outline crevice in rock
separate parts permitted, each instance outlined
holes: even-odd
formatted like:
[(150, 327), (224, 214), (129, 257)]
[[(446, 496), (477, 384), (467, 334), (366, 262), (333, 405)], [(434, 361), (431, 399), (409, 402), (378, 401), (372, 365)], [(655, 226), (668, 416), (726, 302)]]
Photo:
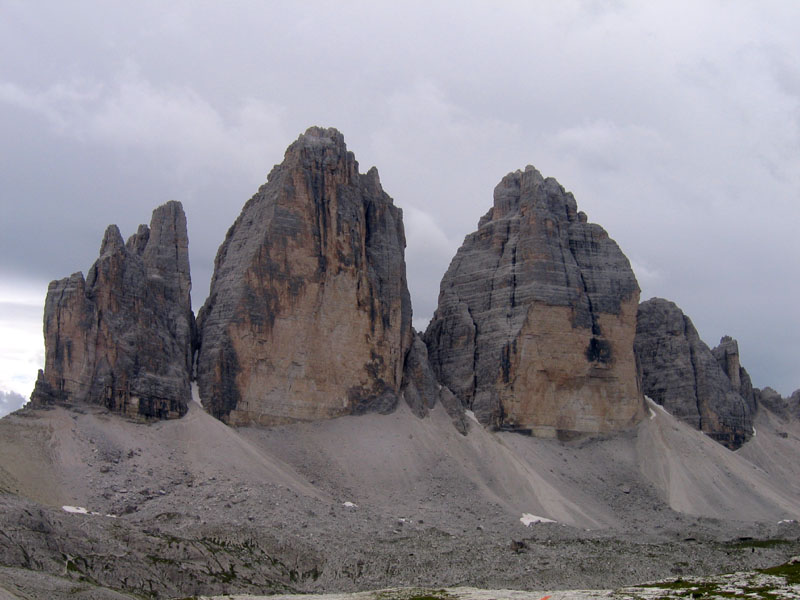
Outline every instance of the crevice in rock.
[[(698, 379), (697, 360), (695, 350), (690, 341), (689, 345), (690, 363), (692, 367), (693, 377), (693, 389), (695, 400), (695, 404), (698, 416), (697, 427), (700, 431), (703, 431), (703, 413), (700, 402), (700, 395), (698, 389)], [(688, 341), (688, 336), (687, 334), (688, 328), (686, 320), (684, 316), (684, 327), (683, 334)]]
[[(568, 238), (568, 242), (567, 246), (578, 271), (581, 287), (586, 298), (591, 325), (592, 335), (595, 336), (601, 335), (601, 331), (597, 319), (593, 305), (591, 296), (579, 261), (575, 252), (574, 244), (572, 240)], [(566, 260), (564, 260), (565, 268), (566, 271)], [(563, 244), (562, 246), (562, 257), (563, 255)]]
[(466, 305), (467, 310), (473, 325), (473, 362), (472, 367), (473, 379), (472, 392), (469, 399), (468, 406), (469, 410), (473, 408), (474, 402), (478, 389), (478, 362), (479, 358), (478, 343), (478, 326), (470, 308)]

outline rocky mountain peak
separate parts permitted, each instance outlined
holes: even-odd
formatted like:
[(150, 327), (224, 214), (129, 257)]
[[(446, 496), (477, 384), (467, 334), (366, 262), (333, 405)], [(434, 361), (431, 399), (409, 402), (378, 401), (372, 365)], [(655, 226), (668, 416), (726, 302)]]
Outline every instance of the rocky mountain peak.
[(288, 170), (313, 170), (323, 169), (339, 183), (353, 182), (358, 177), (358, 164), (353, 153), (347, 150), (344, 137), (336, 128), (309, 127), (302, 135), (286, 149), (283, 162), (275, 167), (268, 178), (268, 182), (280, 172)]
[(117, 252), (125, 247), (123, 239), (119, 229), (115, 223), (107, 227), (101, 244), (100, 253), (100, 257)]
[(287, 149), (283, 163), (274, 167), (267, 182), (245, 205), (218, 252), (210, 295), (199, 316), (201, 343), (197, 366), (201, 396), (211, 413), (232, 424), (255, 423), (267, 424), (326, 418), (370, 410), (389, 410), (396, 404), (402, 381), (403, 360), (411, 343), (411, 305), (406, 283), (402, 215), (381, 187), (376, 169), (361, 176), (355, 159), (337, 130), (312, 127)]
[(523, 170), (518, 170), (507, 174), (495, 188), (494, 193), (494, 205), (481, 221), (478, 227), (491, 220), (503, 219), (531, 209), (536, 209), (549, 213), (552, 219), (569, 222), (577, 220), (577, 204), (572, 194), (568, 192), (552, 177), (544, 178), (535, 167), (529, 165)]
[[(175, 285), (176, 298), (187, 298), (191, 290), (191, 282), (188, 252), (188, 235), (186, 218), (181, 203), (176, 201), (170, 201), (153, 211), (151, 222), (141, 254), (147, 269), (147, 276), (166, 282), (171, 280)], [(143, 232), (140, 226), (140, 232), (137, 236)]]
[(578, 215), (575, 199), (555, 179), (543, 177), (532, 165), (506, 175), (494, 190), (494, 205), (480, 221), (476, 232), (468, 235), (441, 282), (438, 308), (424, 336), (433, 368), (440, 379), (484, 424), (531, 430), (544, 436), (617, 430), (634, 424), (641, 416), (643, 407), (632, 349), (639, 288), (627, 259), (600, 226), (588, 223)]
[(126, 242), (126, 246), (127, 250), (140, 256), (142, 255), (149, 241), (150, 235), (150, 228), (144, 224), (140, 224), (136, 233), (131, 235)]
[(140, 419), (177, 417), (185, 413), (189, 399), (194, 319), (191, 309), (186, 219), (181, 204), (174, 201), (154, 210), (150, 227), (141, 226), (125, 245), (117, 225), (107, 227), (101, 246), (100, 256), (90, 269), (86, 280), (80, 272), (50, 284), (45, 304), (44, 325), (46, 354), (44, 371), (40, 372), (32, 398), (33, 405), (86, 403), (103, 405), (113, 411)]

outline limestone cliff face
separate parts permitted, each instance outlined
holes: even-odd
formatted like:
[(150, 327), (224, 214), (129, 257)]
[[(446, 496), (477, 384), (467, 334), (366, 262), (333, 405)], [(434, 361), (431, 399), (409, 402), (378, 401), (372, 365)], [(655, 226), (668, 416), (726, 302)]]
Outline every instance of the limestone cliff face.
[(738, 342), (729, 336), (722, 337), (718, 346), (712, 349), (712, 354), (722, 370), (731, 382), (732, 388), (746, 401), (750, 414), (754, 414), (757, 409), (757, 403), (755, 394), (751, 379), (745, 368), (741, 366), (739, 353)]
[(334, 129), (311, 128), (287, 149), (283, 163), (272, 170), (265, 185), (246, 204), (218, 251), (209, 297), (197, 318), (201, 337), (196, 373), (203, 403), (210, 412), (230, 424), (272, 424), (328, 418), (370, 410), (392, 410), (401, 388), (404, 357), (411, 343), (411, 305), (406, 283), (402, 214), (381, 187), (376, 169), (360, 175), (354, 155), (347, 151), (342, 135)]
[(170, 202), (154, 210), (150, 227), (142, 225), (125, 245), (117, 227), (113, 224), (106, 230), (99, 256), (85, 280), (81, 272), (50, 284), (44, 311), (45, 369), (41, 371), (32, 398), (33, 405), (56, 403), (88, 403), (104, 405), (113, 411), (137, 418), (172, 418), (185, 414), (189, 400), (194, 318), (191, 309), (187, 226), (181, 203)]
[(480, 221), (477, 231), (467, 236), (442, 280), (437, 311), (424, 336), (433, 367), (438, 377), (482, 423), (499, 427), (531, 429), (535, 434), (549, 436), (579, 432), (601, 432), (619, 430), (638, 422), (644, 411), (633, 350), (639, 287), (626, 257), (600, 226), (588, 223), (585, 214), (578, 212), (574, 197), (552, 178), (544, 179), (537, 170), (530, 166), (506, 176), (494, 190), (494, 206)]
[(739, 448), (752, 435), (752, 419), (755, 408), (752, 386), (746, 373), (739, 365), (738, 346), (731, 338), (723, 338), (719, 347), (712, 352), (700, 338), (690, 319), (674, 303), (654, 297), (639, 306), (635, 350), (641, 367), (643, 392), (673, 414), (731, 449)]

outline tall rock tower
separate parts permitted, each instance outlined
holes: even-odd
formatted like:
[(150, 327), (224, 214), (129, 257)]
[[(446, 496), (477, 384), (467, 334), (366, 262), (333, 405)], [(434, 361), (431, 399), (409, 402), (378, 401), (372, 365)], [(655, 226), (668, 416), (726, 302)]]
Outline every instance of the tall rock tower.
[(312, 127), (287, 149), (283, 163), (273, 168), (265, 185), (248, 201), (218, 250), (209, 298), (198, 315), (200, 345), (196, 370), (202, 402), (213, 415), (233, 425), (254, 423), (267, 425), (328, 418), (372, 410), (387, 411), (395, 407), (401, 386), (404, 358), (412, 340), (410, 295), (407, 288), (404, 257), (405, 239), (401, 212), (382, 189), (376, 168), (360, 175), (354, 155), (348, 151), (338, 130)]
[(44, 316), (45, 370), (41, 371), (31, 398), (33, 405), (87, 403), (103, 405), (113, 411), (137, 418), (170, 418), (184, 415), (191, 397), (190, 384), (194, 322), (190, 298), (191, 286), (186, 218), (180, 202), (171, 201), (153, 211), (150, 227), (143, 225), (125, 244), (116, 225), (107, 227), (98, 258), (85, 279), (80, 272), (61, 280), (51, 282), (46, 299)]
[(536, 435), (549, 436), (620, 430), (637, 422), (643, 414), (643, 399), (639, 388), (633, 346), (640, 289), (626, 257), (600, 226), (588, 223), (585, 214), (578, 212), (574, 197), (552, 178), (544, 179), (536, 169), (530, 166), (507, 175), (494, 190), (494, 205), (480, 221), (477, 231), (467, 236), (441, 282), (438, 307), (424, 336), (433, 368), (439, 378), (482, 423), (502, 428), (529, 429)]

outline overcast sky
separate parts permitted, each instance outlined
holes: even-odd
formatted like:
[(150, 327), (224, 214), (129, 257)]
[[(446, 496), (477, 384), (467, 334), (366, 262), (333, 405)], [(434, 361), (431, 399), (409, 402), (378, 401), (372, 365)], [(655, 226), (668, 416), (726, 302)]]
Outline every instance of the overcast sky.
[(215, 252), (241, 208), (293, 140), (310, 125), (337, 126), (364, 171), (377, 165), (384, 188), (403, 210), (408, 244), (406, 256), (416, 327), (423, 330), (435, 308), (439, 282), (458, 246), (492, 204), (492, 189), (505, 174), (530, 163), (574, 193), (580, 209), (606, 228), (632, 262), (645, 299), (657, 295), (675, 301), (692, 319), (704, 340), (713, 347), (724, 333), (738, 338), (742, 359), (758, 387), (770, 385), (786, 395), (800, 386), (800, 278), (800, 2), (605, 1), (443, 2), (82, 2), (0, 1), (0, 389), (29, 395), (43, 355), (41, 315), (48, 281), (88, 269), (97, 256), (105, 225), (116, 222), (126, 238), (165, 200), (179, 199), (187, 211), (195, 309), (206, 299)]

